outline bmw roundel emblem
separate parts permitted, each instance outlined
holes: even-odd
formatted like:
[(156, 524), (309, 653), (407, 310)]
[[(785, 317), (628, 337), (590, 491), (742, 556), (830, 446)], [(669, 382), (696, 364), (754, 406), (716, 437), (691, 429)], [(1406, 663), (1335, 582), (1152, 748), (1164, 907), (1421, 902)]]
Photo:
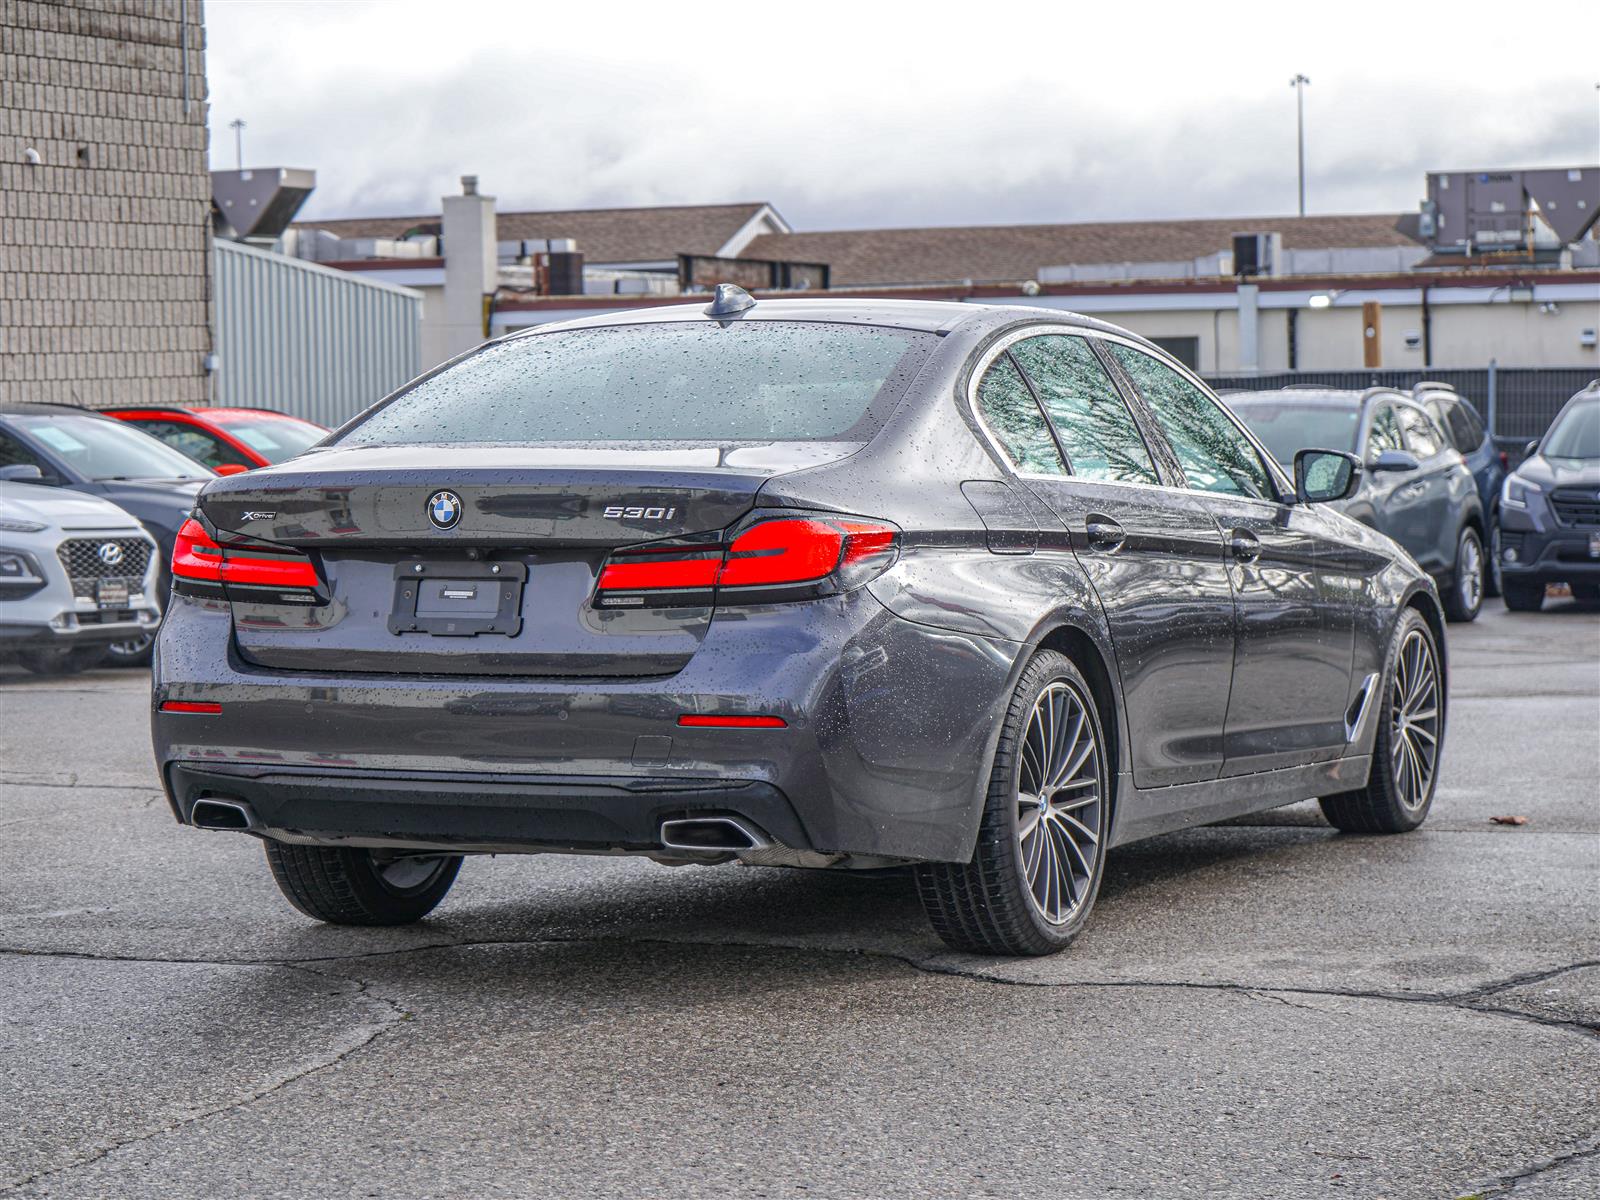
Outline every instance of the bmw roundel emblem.
[(430, 496), (427, 505), (428, 518), (435, 527), (442, 530), (454, 527), (459, 521), (461, 514), (461, 503), (459, 497), (453, 492), (446, 490), (437, 492)]

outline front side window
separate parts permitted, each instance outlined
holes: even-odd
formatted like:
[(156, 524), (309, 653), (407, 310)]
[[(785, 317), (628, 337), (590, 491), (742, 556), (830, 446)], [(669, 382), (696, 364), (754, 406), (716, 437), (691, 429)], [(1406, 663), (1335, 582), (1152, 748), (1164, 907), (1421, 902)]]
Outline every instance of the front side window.
[(1075, 477), (1114, 482), (1159, 483), (1158, 475), (1135, 422), (1112, 381), (1084, 337), (1052, 334), (1030, 338), (1015, 344), (1010, 353), (1033, 384), (1069, 458), (1070, 470)]
[(1438, 454), (1443, 449), (1444, 438), (1442, 433), (1423, 410), (1406, 404), (1397, 408), (1399, 422), (1405, 437), (1407, 448), (1420, 459), (1426, 459)]
[(748, 320), (729, 322), (672, 322), (581, 329), (519, 337), (495, 344), (409, 388), (346, 432), (337, 445), (506, 444), (679, 442), (866, 441), (879, 430), (899, 392), (892, 383), (907, 376), (937, 340), (932, 334), (869, 325)]
[(1374, 413), (1368, 440), (1368, 457), (1374, 461), (1382, 451), (1404, 449), (1404, 439), (1393, 406), (1385, 404), (1380, 406)]
[(1107, 342), (1108, 349), (1128, 373), (1175, 452), (1190, 488), (1274, 500), (1278, 499), (1269, 470), (1251, 443), (1216, 402), (1196, 385), (1157, 359), (1120, 343)]
[(16, 439), (0, 430), (0, 467), (18, 465), (29, 465), (39, 467), (42, 474), (49, 472), (38, 456)]
[(1019, 472), (1038, 474), (1065, 475), (1066, 470), (1046, 422), (1028, 386), (1009, 355), (1002, 355), (988, 368), (978, 389), (978, 407), (982, 418)]

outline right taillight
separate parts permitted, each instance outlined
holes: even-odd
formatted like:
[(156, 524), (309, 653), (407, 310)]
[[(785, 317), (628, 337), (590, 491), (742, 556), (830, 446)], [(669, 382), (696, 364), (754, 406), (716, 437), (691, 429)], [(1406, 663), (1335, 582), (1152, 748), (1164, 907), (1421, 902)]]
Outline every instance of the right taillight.
[(899, 530), (883, 522), (818, 516), (761, 518), (741, 531), (724, 547), (642, 547), (612, 555), (600, 572), (596, 601), (601, 607), (655, 607), (670, 604), (745, 603), (758, 603), (819, 597), (856, 588), (890, 567), (898, 554)]

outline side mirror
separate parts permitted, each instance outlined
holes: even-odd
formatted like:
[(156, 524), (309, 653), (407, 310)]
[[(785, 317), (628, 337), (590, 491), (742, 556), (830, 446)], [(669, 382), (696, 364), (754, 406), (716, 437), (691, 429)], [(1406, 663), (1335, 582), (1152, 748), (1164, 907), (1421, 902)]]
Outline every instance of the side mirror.
[(213, 469), (216, 475), (221, 476), (225, 476), (234, 475), (247, 472), (250, 468), (242, 464), (234, 463), (225, 463), (219, 465)]
[(1535, 439), (1527, 442), (1524, 448), (1524, 457), (1533, 457), (1538, 453), (1539, 439)]
[(39, 467), (33, 464), (13, 464), (0, 467), (0, 481), (34, 483), (42, 481), (44, 477)]
[(1361, 478), (1362, 466), (1357, 455), (1338, 451), (1318, 449), (1302, 449), (1295, 454), (1294, 471), (1297, 500), (1301, 503), (1325, 503), (1344, 499), (1355, 491)]
[(1380, 452), (1370, 465), (1370, 470), (1398, 472), (1413, 471), (1420, 469), (1420, 463), (1417, 457), (1409, 451), (1394, 449), (1387, 449)]

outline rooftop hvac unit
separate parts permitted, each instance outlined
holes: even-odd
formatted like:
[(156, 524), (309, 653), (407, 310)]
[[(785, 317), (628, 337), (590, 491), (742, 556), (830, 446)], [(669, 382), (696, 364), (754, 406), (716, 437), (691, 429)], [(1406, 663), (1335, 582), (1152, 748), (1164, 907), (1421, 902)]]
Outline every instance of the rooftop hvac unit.
[(1232, 238), (1235, 275), (1240, 277), (1261, 276), (1274, 276), (1280, 273), (1282, 261), (1282, 235), (1276, 232), (1235, 234)]

